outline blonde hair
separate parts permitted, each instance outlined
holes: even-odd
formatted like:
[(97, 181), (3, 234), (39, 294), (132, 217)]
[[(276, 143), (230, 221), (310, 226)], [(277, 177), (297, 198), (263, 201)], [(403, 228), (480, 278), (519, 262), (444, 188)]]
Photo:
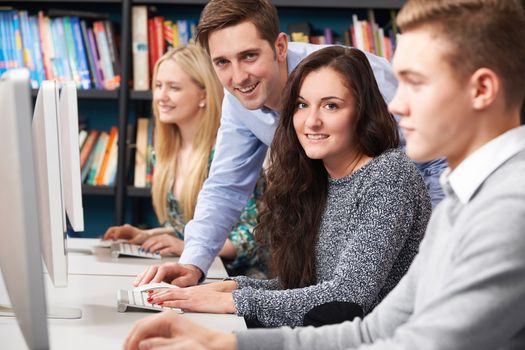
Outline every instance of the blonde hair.
[(396, 22), (402, 31), (408, 31), (423, 27), (428, 27), (436, 33), (445, 37), (451, 48), (445, 58), (460, 78), (468, 77), (478, 69), (484, 67), (492, 70), (501, 78), (507, 105), (512, 106), (522, 103), (525, 93), (525, 85), (523, 81), (523, 62), (525, 62), (525, 16), (523, 6), (514, 0), (408, 0), (397, 16)]
[(159, 67), (165, 60), (173, 60), (185, 71), (196, 84), (206, 91), (206, 102), (196, 135), (192, 142), (193, 147), (190, 162), (184, 165), (176, 164), (181, 145), (181, 135), (177, 124), (160, 123), (158, 109), (155, 103), (152, 104), (153, 113), (155, 118), (155, 146), (156, 162), (152, 185), (152, 192), (153, 206), (160, 223), (165, 222), (168, 218), (167, 196), (173, 182), (177, 166), (183, 166), (187, 168), (183, 189), (178, 199), (183, 216), (187, 222), (193, 217), (199, 191), (208, 175), (208, 168), (210, 153), (215, 143), (220, 120), (223, 92), (222, 87), (215, 74), (208, 55), (200, 46), (189, 44), (189, 45), (168, 51), (155, 63), (152, 82), (152, 90), (155, 90), (155, 82)]

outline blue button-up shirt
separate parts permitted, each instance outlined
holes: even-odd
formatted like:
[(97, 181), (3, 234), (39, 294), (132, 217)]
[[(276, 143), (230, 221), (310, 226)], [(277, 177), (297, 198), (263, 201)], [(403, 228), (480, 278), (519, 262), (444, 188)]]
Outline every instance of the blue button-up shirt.
[[(267, 109), (251, 110), (245, 109), (234, 96), (225, 91), (222, 108), (221, 125), (219, 129), (215, 149), (215, 156), (211, 166), (209, 176), (200, 192), (193, 219), (185, 226), (185, 247), (179, 263), (195, 265), (206, 274), (214, 258), (223, 246), (228, 234), (237, 221), (251, 194), (261, 171), (268, 147), (272, 141), (279, 117), (278, 113)], [(366, 53), (382, 94), (387, 102), (393, 98), (397, 85), (388, 60)], [(325, 46), (294, 42), (289, 43), (287, 57), (288, 75), (307, 55)], [(442, 195), (439, 185), (439, 176), (443, 168), (442, 161), (422, 165), (422, 172), (431, 188), (430, 194), (440, 199)], [(435, 196), (439, 189), (439, 195)]]

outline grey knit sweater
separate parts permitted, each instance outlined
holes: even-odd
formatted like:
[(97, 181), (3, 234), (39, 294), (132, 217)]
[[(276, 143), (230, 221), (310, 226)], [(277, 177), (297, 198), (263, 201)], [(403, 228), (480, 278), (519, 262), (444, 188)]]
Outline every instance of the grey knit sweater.
[(361, 305), (366, 313), (370, 312), (400, 280), (407, 270), (417, 252), (431, 212), (431, 204), (421, 175), (404, 153), (398, 150), (390, 150), (375, 158), (356, 172), (341, 179), (329, 179), (326, 209), (323, 215), (317, 244), (315, 250), (316, 284), (305, 288), (281, 290), (278, 279), (257, 280), (242, 276), (234, 278), (239, 288), (232, 293), (238, 315), (257, 320), (267, 327), (287, 325), (292, 326), (302, 325), (304, 315), (314, 307), (332, 301), (350, 301)]

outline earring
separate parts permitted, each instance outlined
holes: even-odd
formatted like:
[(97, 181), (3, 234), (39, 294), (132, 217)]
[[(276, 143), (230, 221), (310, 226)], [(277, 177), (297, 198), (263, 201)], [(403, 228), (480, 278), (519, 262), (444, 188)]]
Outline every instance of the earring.
[(204, 108), (205, 106), (205, 102), (203, 101), (201, 101), (198, 106), (201, 108)]

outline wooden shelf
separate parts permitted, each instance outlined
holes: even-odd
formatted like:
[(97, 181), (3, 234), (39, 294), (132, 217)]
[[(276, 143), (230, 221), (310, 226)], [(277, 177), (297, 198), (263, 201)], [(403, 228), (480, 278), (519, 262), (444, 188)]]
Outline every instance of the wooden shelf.
[(142, 188), (131, 186), (127, 186), (127, 189), (126, 187), (128, 197), (137, 197), (150, 198), (151, 196), (151, 188)]
[(151, 101), (152, 99), (152, 93), (150, 90), (144, 91), (139, 91), (131, 90), (130, 93), (130, 99), (133, 100), (140, 100)]
[(115, 195), (115, 187), (113, 186), (95, 186), (83, 184), (82, 187), (82, 194), (85, 195), (90, 195), (107, 196), (111, 196)]

